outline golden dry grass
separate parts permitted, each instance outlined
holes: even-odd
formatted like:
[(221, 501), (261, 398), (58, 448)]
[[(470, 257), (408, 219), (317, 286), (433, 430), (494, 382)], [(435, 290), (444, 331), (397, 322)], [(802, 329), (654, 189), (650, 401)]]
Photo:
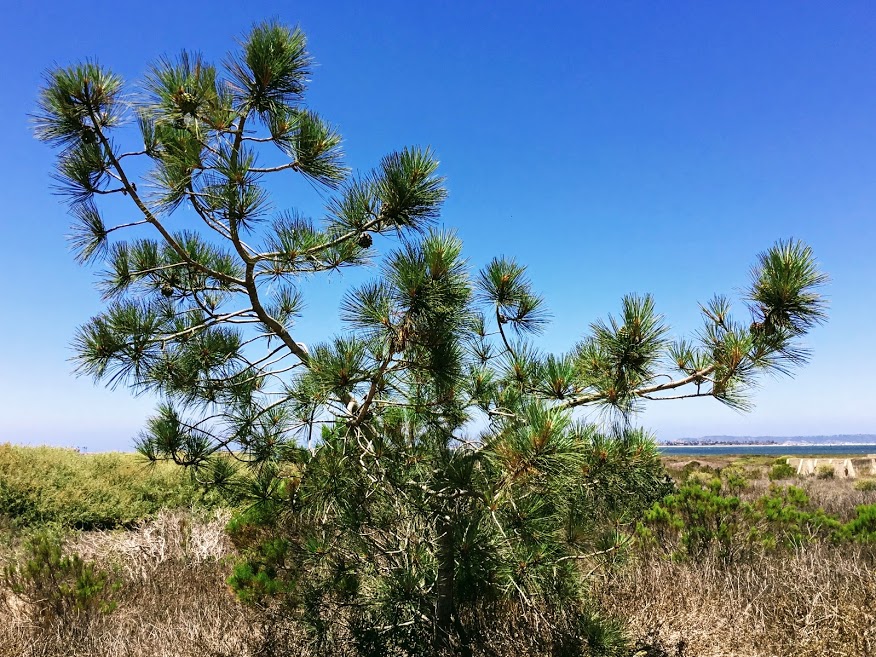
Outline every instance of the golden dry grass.
[[(876, 547), (815, 543), (791, 552), (764, 554), (730, 566), (711, 556), (699, 561), (674, 562), (652, 553), (634, 553), (629, 563), (610, 574), (596, 575), (591, 588), (595, 601), (604, 614), (626, 621), (639, 657), (810, 657), (821, 656), (876, 657)], [(228, 518), (224, 512), (165, 512), (128, 530), (83, 532), (72, 535), (68, 547), (101, 568), (114, 571), (124, 584), (117, 594), (118, 607), (113, 613), (87, 618), (64, 618), (40, 627), (31, 620), (26, 603), (0, 589), (0, 657), (236, 657), (308, 654), (305, 633), (284, 615), (241, 605), (226, 584), (234, 552), (224, 531)], [(810, 478), (781, 482), (804, 487), (814, 504), (837, 516), (848, 518), (856, 505), (876, 502), (876, 491), (857, 490), (851, 480)], [(771, 483), (764, 478), (751, 480), (741, 497), (751, 500), (763, 494)]]
[(62, 618), (42, 628), (31, 621), (25, 604), (7, 592), (5, 604), (0, 603), (0, 657), (241, 657), (272, 654), (272, 646), (292, 651), (277, 654), (299, 654), (303, 636), (275, 618), (268, 624), (269, 616), (239, 603), (226, 584), (231, 548), (223, 529), (227, 520), (221, 513), (207, 518), (195, 518), (188, 512), (163, 512), (155, 519), (129, 531), (83, 533), (69, 547), (102, 567), (116, 569), (124, 584), (117, 594), (118, 608), (111, 613), (89, 618)]
[[(638, 553), (623, 569), (594, 581), (593, 592), (605, 612), (625, 620), (644, 657), (809, 657), (826, 655), (856, 657), (876, 656), (876, 547), (853, 544), (838, 545), (817, 541), (794, 550), (754, 555), (744, 561), (729, 565), (712, 555), (699, 560), (672, 561), (655, 553)], [(814, 506), (843, 521), (850, 520), (859, 505), (876, 503), (876, 491), (857, 488), (853, 479), (820, 479), (811, 475), (774, 483), (801, 487)], [(702, 464), (715, 468), (737, 467), (748, 471), (749, 481), (738, 497), (750, 503), (766, 494), (773, 483), (766, 478), (768, 468), (755, 459), (713, 462), (700, 459)], [(683, 464), (669, 463), (671, 473), (680, 478)]]
[(594, 591), (604, 611), (627, 620), (632, 635), (654, 649), (650, 654), (697, 657), (863, 657), (876, 654), (876, 575), (874, 554), (854, 546), (837, 547), (815, 544), (791, 554), (768, 555), (728, 567), (716, 559), (681, 563), (646, 557), (618, 573), (595, 584)]

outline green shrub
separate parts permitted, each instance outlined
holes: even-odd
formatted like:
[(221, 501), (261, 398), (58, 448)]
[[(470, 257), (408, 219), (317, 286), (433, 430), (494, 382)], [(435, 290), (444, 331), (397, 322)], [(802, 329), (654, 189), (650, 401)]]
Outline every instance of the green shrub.
[(869, 492), (876, 491), (876, 479), (869, 478), (867, 479), (861, 479), (855, 482), (854, 486), (855, 490), (865, 492)]
[(729, 557), (733, 535), (737, 524), (740, 501), (737, 497), (728, 497), (720, 494), (721, 480), (713, 479), (710, 486), (688, 483), (674, 494), (666, 496), (663, 501), (654, 504), (646, 513), (636, 529), (641, 541), (660, 547), (677, 558), (702, 557), (711, 547), (718, 547), (724, 557)]
[(817, 473), (816, 475), (818, 479), (833, 479), (835, 476), (835, 470), (834, 466), (830, 465), (823, 465), (818, 467)]
[(719, 475), (713, 472), (703, 470), (691, 472), (684, 483), (687, 485), (696, 485), (708, 488), (720, 488), (721, 484), (721, 479)]
[(761, 479), (763, 476), (763, 470), (759, 467), (753, 467), (744, 469), (745, 475), (748, 480), (755, 481)]
[(749, 485), (749, 478), (748, 474), (744, 468), (731, 466), (721, 471), (721, 476), (731, 494), (736, 495), (746, 489)]
[(876, 542), (876, 504), (862, 505), (856, 508), (856, 517), (847, 523), (841, 530), (840, 535), (847, 540), (851, 540), (863, 542)]
[(686, 482), (691, 476), (697, 477), (701, 477), (705, 474), (718, 475), (718, 470), (710, 465), (701, 463), (697, 461), (689, 461), (681, 470), (681, 478), (682, 482)]
[[(564, 641), (555, 639), (552, 654), (561, 657), (586, 654), (596, 657), (619, 657), (630, 654), (630, 648), (623, 625), (620, 621), (603, 617), (597, 613), (585, 611), (578, 616), (573, 637), (582, 637), (583, 641)], [(586, 651), (581, 649), (586, 647)]]
[(742, 503), (737, 496), (729, 495), (718, 485), (704, 486), (689, 483), (648, 510), (636, 530), (641, 545), (647, 548), (657, 548), (675, 559), (698, 559), (713, 552), (726, 561), (733, 560), (745, 555), (766, 550), (791, 549), (816, 540), (870, 540), (876, 537), (876, 504), (872, 512), (860, 506), (857, 524), (843, 526), (841, 522), (813, 505), (803, 489), (795, 486), (784, 487), (773, 485), (767, 494), (750, 503)]
[(220, 498), (217, 493), (206, 494), (182, 468), (168, 464), (148, 464), (135, 454), (117, 453), (82, 454), (75, 450), (50, 447), (28, 447), (0, 444), (0, 516), (5, 516), (6, 522), (21, 527), (47, 525), (83, 529), (105, 529), (126, 526), (153, 515), (163, 508), (179, 508), (211, 506), (218, 504)]
[(770, 480), (772, 481), (795, 478), (796, 476), (796, 470), (786, 462), (784, 460), (775, 463), (771, 468), (768, 475)]
[(25, 552), (22, 558), (6, 566), (3, 573), (3, 583), (5, 587), (28, 604), (32, 621), (41, 626), (60, 621), (71, 628), (84, 617), (100, 613), (108, 613), (115, 609), (116, 604), (112, 597), (120, 585), (111, 574), (98, 569), (91, 563), (83, 561), (78, 554), (64, 554), (62, 543), (58, 537), (42, 531), (25, 542)]
[(749, 510), (751, 521), (755, 528), (750, 537), (758, 539), (763, 547), (793, 547), (819, 539), (831, 538), (841, 527), (840, 521), (829, 515), (819, 508), (813, 508), (809, 497), (803, 489), (795, 486), (781, 487), (772, 485), (767, 495), (763, 496), (753, 503)]

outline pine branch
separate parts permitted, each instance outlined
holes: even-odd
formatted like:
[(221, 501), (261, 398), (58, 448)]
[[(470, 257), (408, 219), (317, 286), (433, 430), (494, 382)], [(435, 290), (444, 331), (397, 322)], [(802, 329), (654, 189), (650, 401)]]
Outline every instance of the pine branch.
[[(656, 385), (648, 386), (633, 390), (631, 394), (638, 396), (642, 396), (667, 390), (672, 390), (693, 383), (706, 377), (714, 371), (717, 366), (711, 365), (694, 373), (687, 377)], [(579, 406), (606, 400), (608, 396), (604, 393), (591, 393), (593, 394), (583, 395), (573, 397), (558, 405), (559, 408), (573, 408)]]
[(148, 208), (137, 193), (136, 186), (131, 183), (120, 163), (113, 152), (111, 145), (102, 130), (99, 126), (93, 109), (89, 106), (88, 111), (91, 119), (96, 125), (95, 132), (103, 147), (104, 151), (121, 179), (125, 190), (149, 223), (157, 229), (165, 241), (177, 254), (183, 260), (193, 267), (214, 278), (230, 285), (243, 285), (243, 281), (213, 270), (194, 260), (189, 258), (185, 251)]

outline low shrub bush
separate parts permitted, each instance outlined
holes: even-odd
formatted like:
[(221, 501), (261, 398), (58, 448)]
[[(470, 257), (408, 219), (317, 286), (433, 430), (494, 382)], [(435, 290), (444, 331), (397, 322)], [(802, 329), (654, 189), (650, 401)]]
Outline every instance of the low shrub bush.
[(876, 541), (876, 504), (869, 504), (856, 507), (856, 517), (843, 526), (841, 533), (842, 537), (848, 540), (871, 543)]
[(854, 486), (855, 490), (863, 492), (869, 492), (876, 491), (876, 479), (869, 478), (867, 479), (860, 479), (855, 482)]
[(25, 542), (23, 555), (5, 567), (3, 574), (3, 586), (28, 604), (28, 611), (33, 622), (41, 626), (56, 624), (68, 629), (74, 629), (77, 623), (87, 617), (100, 613), (107, 613), (115, 609), (114, 593), (119, 589), (120, 583), (109, 573), (99, 569), (92, 563), (83, 561), (78, 554), (65, 554), (61, 540), (58, 536), (45, 532), (39, 532)]
[(715, 479), (710, 484), (689, 483), (651, 507), (636, 528), (641, 546), (659, 550), (675, 559), (700, 559), (710, 553), (727, 562), (751, 553), (796, 548), (808, 543), (823, 541), (834, 542), (846, 540), (868, 541), (876, 539), (876, 505), (859, 507), (856, 519), (846, 525), (813, 504), (804, 490), (800, 487), (771, 485), (767, 493), (747, 503), (722, 488), (720, 480)]
[(667, 496), (645, 513), (643, 521), (638, 524), (637, 532), (641, 541), (666, 551), (674, 558), (700, 557), (715, 546), (728, 556), (732, 545), (732, 537), (739, 519), (740, 500), (736, 497), (728, 497), (721, 494), (721, 481), (714, 477), (707, 485), (689, 483), (680, 488), (676, 493)]
[(51, 525), (81, 529), (106, 529), (127, 526), (154, 515), (162, 508), (213, 507), (221, 501), (217, 492), (205, 493), (182, 468), (169, 464), (148, 464), (136, 454), (117, 453), (83, 454), (75, 450), (50, 447), (28, 447), (0, 444), (0, 516), (5, 516), (6, 522), (19, 527)]
[(750, 476), (743, 467), (731, 467), (722, 470), (721, 477), (731, 494), (736, 495), (750, 486)]
[(768, 475), (770, 480), (773, 481), (796, 478), (796, 470), (785, 461), (781, 461), (776, 463), (771, 467)]
[(817, 478), (822, 479), (833, 479), (835, 476), (835, 470), (834, 466), (830, 465), (823, 465), (818, 467)]

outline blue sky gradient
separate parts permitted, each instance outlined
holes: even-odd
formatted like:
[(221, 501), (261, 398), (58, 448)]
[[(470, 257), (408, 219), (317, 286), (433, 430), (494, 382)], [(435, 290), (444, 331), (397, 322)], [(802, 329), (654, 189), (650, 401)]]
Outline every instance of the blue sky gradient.
[[(342, 131), (350, 165), (365, 170), (394, 148), (431, 144), (440, 159), (450, 193), (441, 222), (458, 230), (474, 268), (501, 253), (524, 262), (555, 317), (539, 344), (558, 353), (571, 347), (594, 319), (617, 310), (625, 292), (650, 292), (678, 336), (699, 326), (698, 304), (717, 292), (737, 295), (757, 254), (779, 238), (798, 237), (811, 245), (829, 275), (830, 322), (808, 338), (814, 359), (794, 379), (765, 380), (752, 413), (740, 414), (707, 399), (651, 405), (639, 419), (664, 439), (708, 434), (773, 435), (876, 433), (876, 405), (869, 378), (876, 369), (872, 332), (876, 321), (876, 6), (871, 2), (674, 3), (624, 2), (523, 3), (471, 2), (170, 3), (162, 0), (145, 4), (94, 2), (87, 6), (51, 2), (7, 8), (2, 106), (0, 249), (6, 280), (0, 291), (0, 409), (0, 440), (86, 446), (89, 450), (127, 449), (153, 404), (122, 389), (108, 391), (71, 375), (69, 343), (76, 326), (102, 308), (90, 271), (75, 266), (64, 239), (69, 224), (63, 203), (51, 190), (52, 151), (33, 139), (28, 121), (45, 68), (93, 56), (133, 83), (142, 77), (150, 60), (188, 47), (218, 62), (252, 24), (268, 17), (303, 26), (317, 62), (308, 102)], [(309, 310), (297, 333), (312, 342), (337, 329), (337, 301), (358, 274), (317, 283), (308, 293)], [(306, 185), (292, 184), (277, 196), (276, 203), (318, 214), (321, 201)]]

